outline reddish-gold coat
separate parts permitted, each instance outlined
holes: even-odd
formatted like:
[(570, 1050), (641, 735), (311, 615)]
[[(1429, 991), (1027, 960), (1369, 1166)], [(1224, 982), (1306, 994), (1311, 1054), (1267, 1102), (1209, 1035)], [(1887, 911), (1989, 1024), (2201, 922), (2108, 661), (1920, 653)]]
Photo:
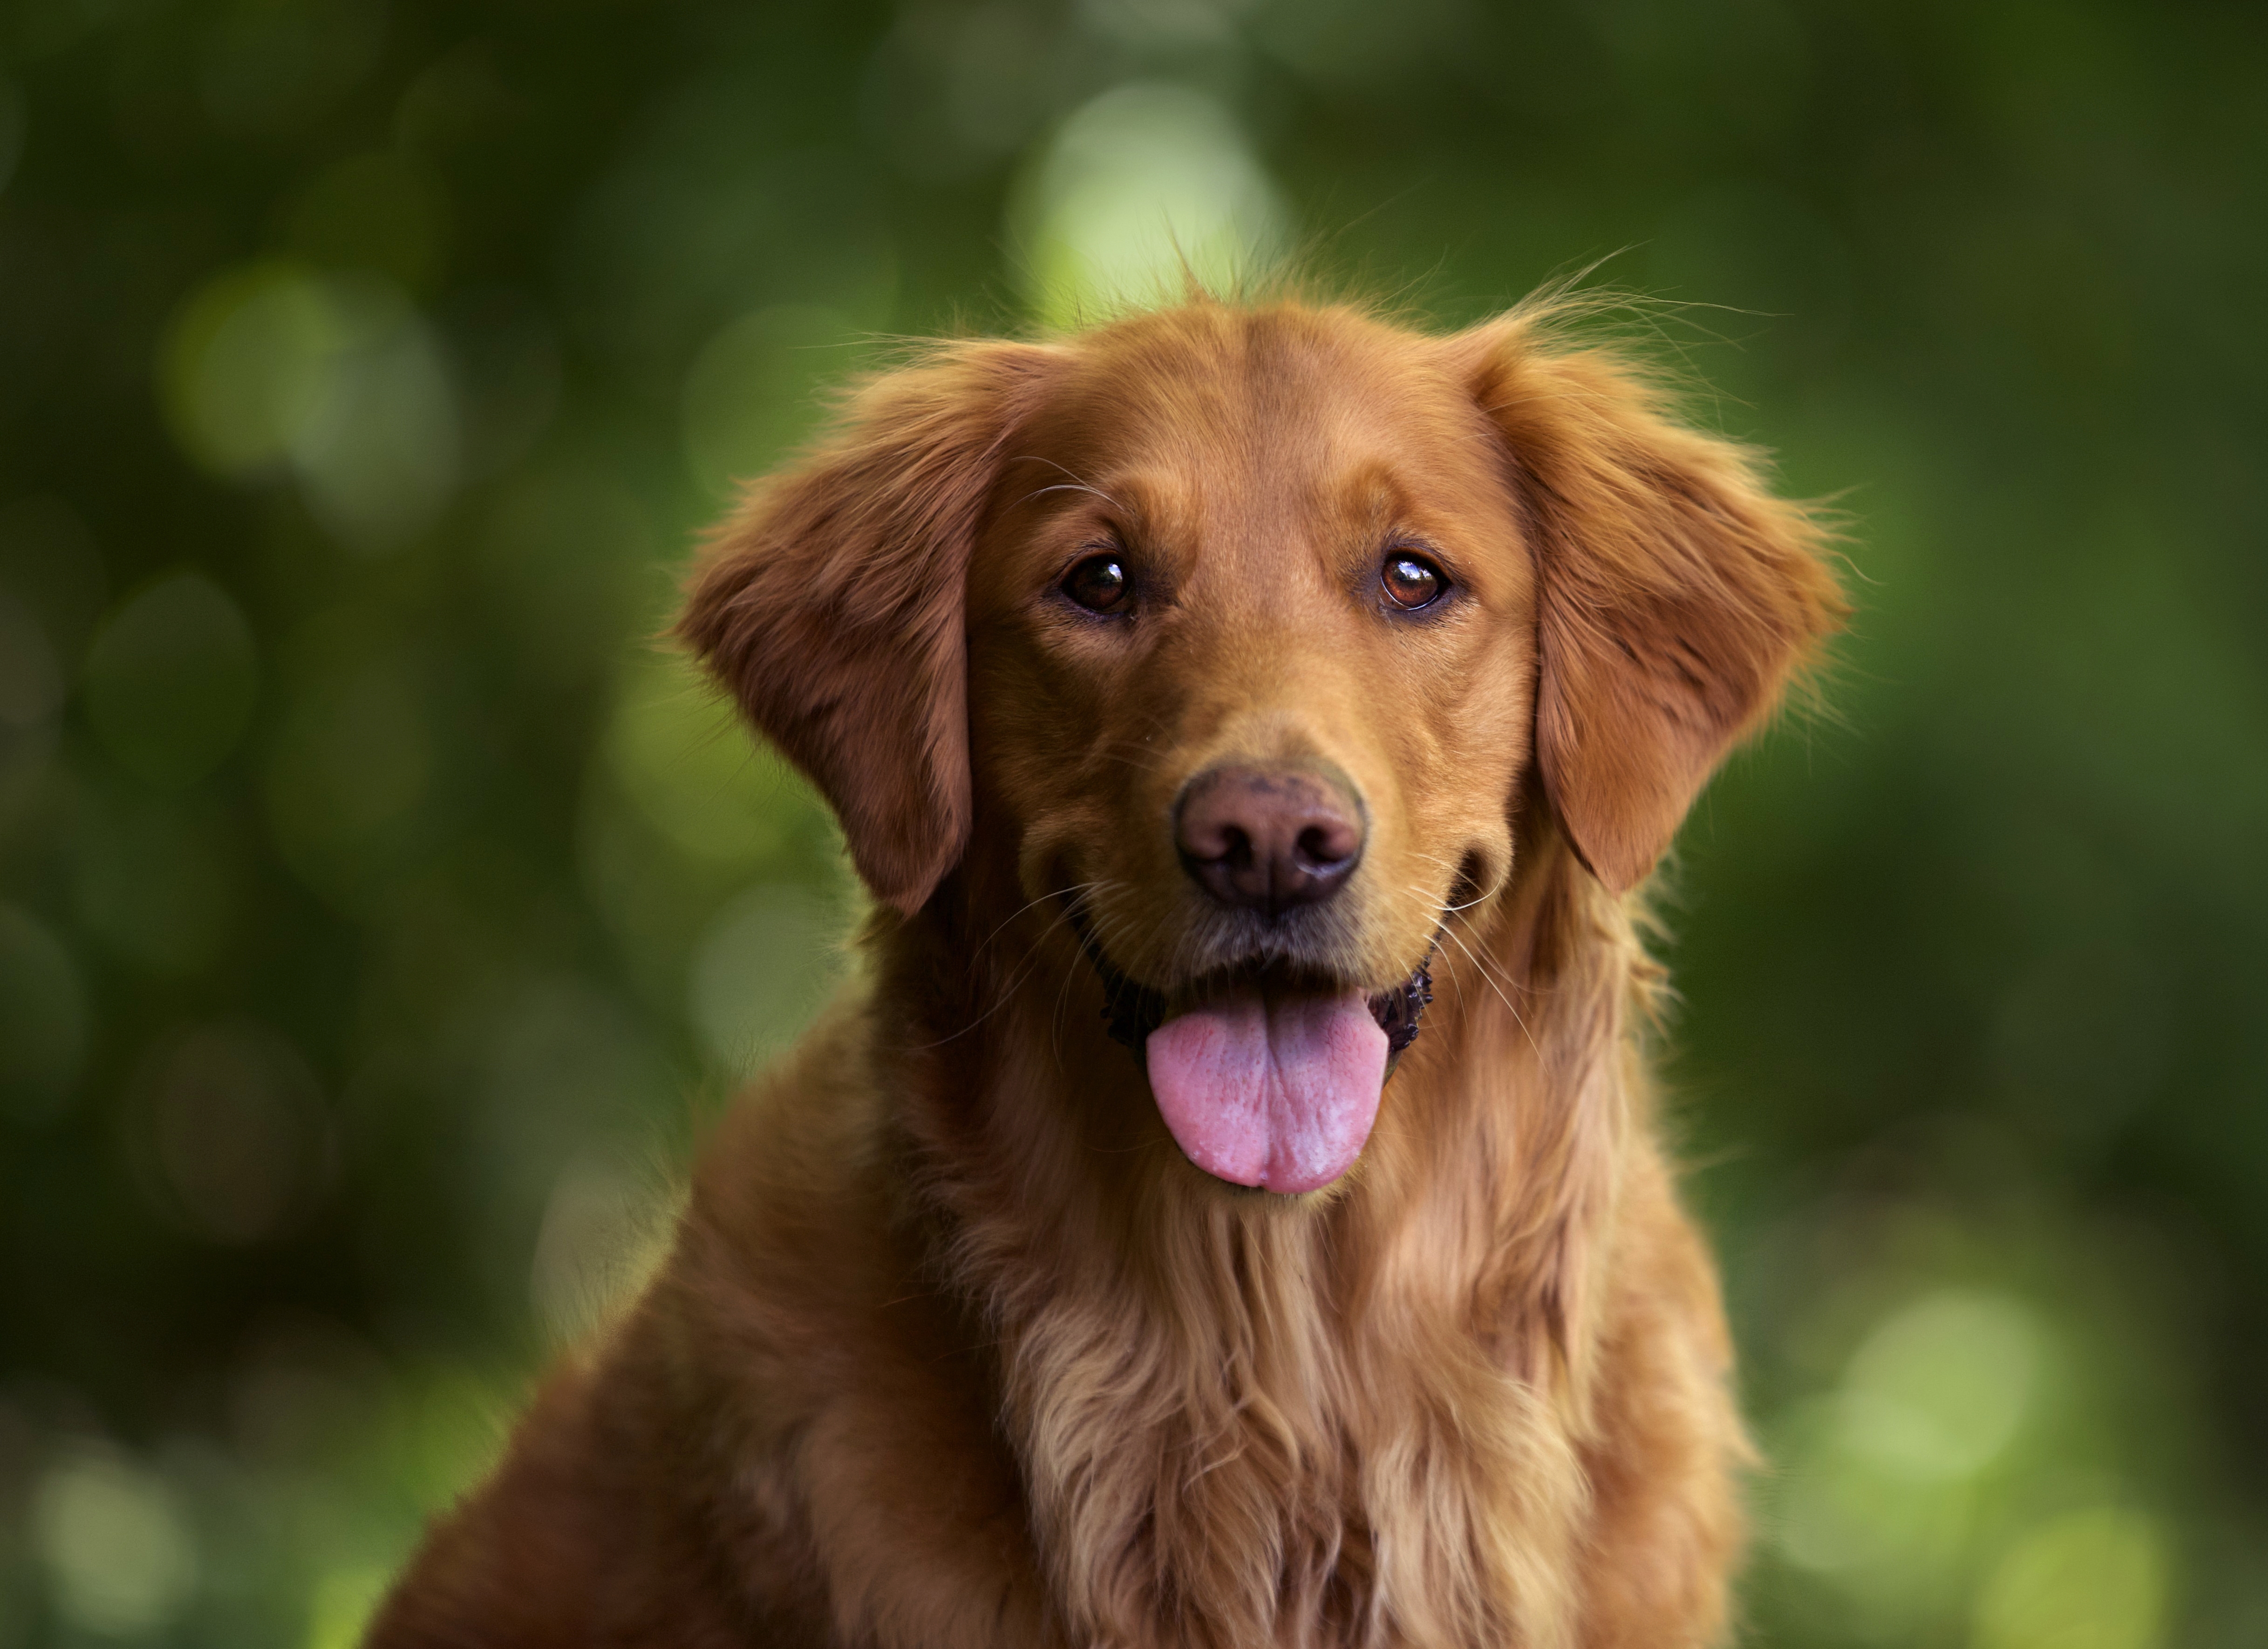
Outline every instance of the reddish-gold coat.
[[(1451, 337), (1426, 337), (1344, 307), (1195, 302), (1055, 343), (949, 343), (861, 388), (824, 445), (752, 494), (705, 558), (681, 628), (766, 734), (822, 789), (878, 898), (860, 977), (708, 1143), (670, 1259), (629, 1315), (542, 1393), (493, 1477), (437, 1528), (373, 1628), (378, 1645), (1432, 1645), (1675, 1649), (1719, 1638), (1739, 1527), (1733, 1476), (1746, 1456), (1712, 1266), (1675, 1197), (1638, 1049), (1655, 980), (1627, 906), (1700, 785), (1841, 611), (1811, 518), (1763, 490), (1749, 454), (1675, 423), (1660, 391), (1614, 353), (1565, 342), (1544, 304)], [(1303, 962), (1374, 991), (1408, 976), (1442, 928), (1434, 1003), (1347, 1178), (1296, 1198), (1227, 1188), (1185, 1161), (1161, 1124), (1138, 1060), (1104, 1037), (1101, 988), (1064, 918), (1073, 889), (1116, 967), (1168, 996), (1225, 957), (1171, 843), (1171, 802), (1189, 777), (1222, 760), (1327, 762), (1363, 799), (1366, 857)], [(1136, 579), (1132, 617), (1096, 621), (1059, 596), (1064, 571), (1100, 544), (1123, 554)], [(1415, 615), (1378, 599), (1381, 556), (1416, 546), (1448, 572), (1453, 597)]]

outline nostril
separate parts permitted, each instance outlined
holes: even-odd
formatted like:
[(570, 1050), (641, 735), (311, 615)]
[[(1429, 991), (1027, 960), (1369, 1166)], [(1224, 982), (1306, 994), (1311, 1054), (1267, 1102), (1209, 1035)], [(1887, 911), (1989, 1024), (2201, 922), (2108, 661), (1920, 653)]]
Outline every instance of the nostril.
[(1346, 840), (1347, 833), (1342, 829), (1321, 824), (1313, 824), (1300, 832), (1295, 845), (1298, 857), (1308, 865), (1319, 870), (1328, 870), (1342, 865), (1351, 855), (1351, 849)]
[(1256, 859), (1252, 837), (1241, 828), (1232, 825), (1225, 828), (1223, 851), (1219, 857), (1233, 869), (1250, 868)]

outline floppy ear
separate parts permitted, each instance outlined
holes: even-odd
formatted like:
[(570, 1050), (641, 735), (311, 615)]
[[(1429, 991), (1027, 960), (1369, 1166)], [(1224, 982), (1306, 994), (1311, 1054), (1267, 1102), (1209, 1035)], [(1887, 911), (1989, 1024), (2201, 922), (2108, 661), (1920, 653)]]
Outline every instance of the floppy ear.
[(760, 730), (817, 786), (838, 814), (858, 870), (878, 897), (910, 914), (921, 907), (964, 850), (971, 813), (966, 705), (964, 593), (968, 559), (1009, 431), (1037, 386), (1049, 355), (1039, 347), (987, 342), (942, 344), (918, 364), (873, 377), (849, 396), (830, 433), (797, 465), (753, 486), (740, 507), (714, 531), (696, 569), (678, 629)]
[(1607, 348), (1554, 346), (1541, 335), (1545, 314), (1521, 311), (1452, 339), (1472, 392), (1506, 444), (1537, 567), (1539, 674), (1535, 715), (1537, 758), (1544, 790), (1580, 855), (1604, 885), (1619, 893), (1646, 878), (1727, 747), (1773, 708), (1789, 675), (1846, 612), (1820, 553), (1827, 532), (1807, 510), (1769, 493), (1752, 451), (1685, 427), (1670, 416), (1668, 394), (1631, 362)]

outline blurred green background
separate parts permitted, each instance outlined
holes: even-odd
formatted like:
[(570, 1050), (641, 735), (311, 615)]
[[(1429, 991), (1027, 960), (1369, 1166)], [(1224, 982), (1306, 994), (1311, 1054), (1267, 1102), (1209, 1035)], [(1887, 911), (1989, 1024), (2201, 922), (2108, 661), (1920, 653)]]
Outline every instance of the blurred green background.
[(1660, 344), (1716, 387), (1701, 416), (1778, 451), (1788, 486), (1848, 509), (1859, 613), (1823, 716), (1735, 761), (1696, 813), (1671, 882), (1678, 1130), (1726, 1260), (1748, 1402), (1768, 1450), (1745, 1612), (1755, 1644), (2031, 1649), (2235, 1649), (2268, 1641), (2268, 11), (2235, 4), (1174, 0), (735, 5), (555, 0), (11, 0), (0, 12), (0, 1643), (344, 1646), (422, 1520), (480, 1472), (534, 1369), (637, 1272), (701, 1121), (823, 991), (852, 896), (828, 821), (653, 642), (692, 532), (809, 426), (813, 392), (903, 334), (1062, 322), (1147, 279), (1170, 228), (1204, 270), (1284, 254), (1457, 324), (1609, 253), (1601, 278), (1660, 298)]

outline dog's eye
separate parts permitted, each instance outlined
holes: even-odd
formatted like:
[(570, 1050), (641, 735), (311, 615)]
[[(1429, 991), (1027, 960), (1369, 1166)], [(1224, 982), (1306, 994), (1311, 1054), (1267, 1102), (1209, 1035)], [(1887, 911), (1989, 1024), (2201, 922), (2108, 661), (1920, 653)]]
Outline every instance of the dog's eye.
[(1064, 594), (1078, 606), (1096, 614), (1115, 615), (1124, 611), (1129, 603), (1130, 583), (1120, 557), (1114, 554), (1091, 556), (1072, 567), (1060, 585)]
[(1380, 582), (1388, 600), (1397, 607), (1406, 610), (1422, 609), (1438, 600), (1448, 584), (1446, 576), (1427, 559), (1405, 551), (1390, 552), (1381, 566)]

